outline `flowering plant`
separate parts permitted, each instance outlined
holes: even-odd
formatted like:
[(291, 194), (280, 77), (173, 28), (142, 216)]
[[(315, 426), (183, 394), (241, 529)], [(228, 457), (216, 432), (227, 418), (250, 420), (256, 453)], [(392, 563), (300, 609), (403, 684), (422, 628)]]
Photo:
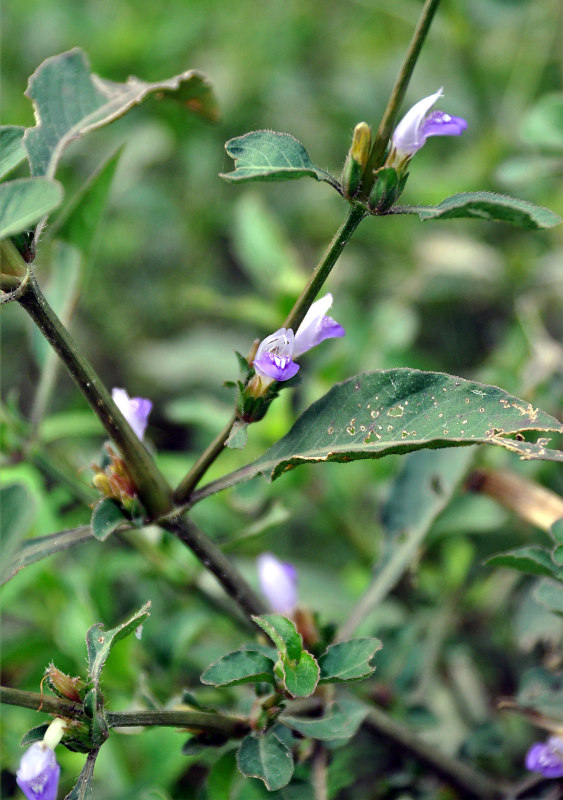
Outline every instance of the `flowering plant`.
[[(218, 105), (208, 76), (193, 69), (153, 83), (133, 77), (122, 83), (95, 75), (78, 47), (48, 58), (31, 76), (26, 94), (34, 107), (34, 126), (0, 126), (0, 302), (7, 321), (7, 383), (13, 382), (0, 406), (0, 436), (7, 479), (0, 490), (7, 646), (0, 700), (55, 718), (26, 732), (19, 751), (24, 716), (7, 716), (5, 784), (32, 800), (70, 799), (134, 797), (278, 797), (393, 800), (397, 796), (518, 800), (563, 777), (560, 657), (563, 598), (563, 502), (557, 491), (561, 356), (557, 285), (548, 231), (561, 221), (553, 211), (505, 193), (518, 170), (499, 155), (508, 136), (511, 151), (532, 135), (535, 159), (523, 185), (527, 196), (552, 198), (558, 155), (558, 98), (550, 97), (514, 132), (520, 106), (493, 82), (474, 92), (471, 71), (460, 81), (447, 48), (426, 65), (427, 75), (448, 74), (446, 110), (471, 117), (470, 136), (465, 118), (436, 109), (442, 88), (403, 111), (409, 83), (439, 1), (427, 0), (386, 104), (372, 86), (374, 75), (387, 76), (384, 35), (364, 60), (369, 69), (324, 76), (340, 102), (316, 108), (324, 135), (313, 146), (331, 164), (336, 144), (352, 129), (351, 143), (338, 157), (339, 177), (318, 165), (294, 135), (265, 127), (231, 138), (224, 147), (234, 166), (220, 177), (229, 184), (257, 183), (254, 192), (224, 190), (221, 213), (207, 209), (225, 127), (197, 127), (218, 120)], [(134, 110), (150, 96), (180, 100), (180, 106), (158, 122), (127, 128), (129, 160), (112, 155), (70, 200), (92, 156), (80, 148), (83, 137)], [(311, 67), (309, 28), (341, 33), (337, 16), (301, 9), (297, 27), (278, 26), (267, 64), (299, 28), (304, 76)], [(255, 114), (268, 114), (288, 96), (254, 65), (261, 38), (245, 28), (245, 76), (275, 90)], [(142, 183), (137, 172), (158, 146), (190, 137), (172, 172), (162, 159)], [(174, 1), (162, 15), (175, 46), (140, 48), (148, 57), (177, 59)], [(224, 108), (224, 125), (237, 131), (248, 110), (232, 96)], [(286, 224), (278, 225), (266, 201), (279, 181), (292, 181), (277, 207)], [(509, 721), (508, 709), (552, 734), (531, 746), (528, 727)], [(377, 123), (346, 119), (360, 98), (374, 98), (362, 111)], [(227, 15), (233, 38), (245, 11), (245, 0)], [(110, 218), (103, 214), (113, 178), (121, 183)], [(323, 251), (329, 220), (340, 208), (343, 220)], [(27, 316), (51, 349), (22, 334)], [(348, 19), (358, 57), (366, 35)], [(297, 94), (323, 104), (318, 75), (314, 91)], [(77, 388), (77, 396), (56, 368), (59, 360)], [(298, 123), (307, 131), (308, 103), (302, 103)], [(502, 96), (502, 126), (490, 113)], [(21, 40), (32, 53), (36, 26)], [(238, 379), (227, 381), (237, 348)], [(297, 193), (295, 181), (307, 179), (311, 192)], [(373, 12), (387, 32), (388, 10)], [(60, 168), (71, 142), (75, 160)], [(87, 303), (77, 302), (87, 273)], [(480, 146), (486, 169), (472, 162)], [(322, 255), (305, 269), (312, 247)], [(196, 24), (200, 46), (208, 26)], [(405, 215), (438, 225), (416, 226)], [(201, 119), (186, 128), (186, 112)], [(328, 198), (313, 202), (313, 187)], [(431, 137), (443, 140), (419, 152)]]

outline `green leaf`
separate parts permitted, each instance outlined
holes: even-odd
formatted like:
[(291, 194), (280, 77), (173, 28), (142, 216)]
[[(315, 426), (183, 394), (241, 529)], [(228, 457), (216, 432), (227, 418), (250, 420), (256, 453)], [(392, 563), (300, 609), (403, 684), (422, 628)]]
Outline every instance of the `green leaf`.
[(126, 517), (118, 504), (112, 498), (106, 497), (96, 503), (94, 507), (91, 519), (91, 527), (93, 535), (100, 541), (104, 541), (119, 528), (123, 525), (131, 528), (130, 520)]
[(553, 523), (550, 528), (550, 533), (555, 542), (559, 544), (563, 544), (563, 518), (560, 518)]
[(563, 452), (545, 449), (546, 439), (541, 439), (536, 443), (507, 439), (508, 435), (530, 430), (563, 432), (563, 425), (554, 418), (499, 388), (436, 372), (424, 372), (407, 367), (366, 373), (337, 384), (299, 417), (287, 435), (277, 442), (259, 460), (232, 474), (233, 482), (246, 479), (260, 473), (270, 480), (276, 479), (285, 471), (303, 463), (334, 461), (344, 462), (366, 458), (378, 458), (393, 453), (403, 453), (420, 449), (476, 444), (496, 444), (529, 458), (563, 461)]
[(226, 152), (235, 161), (235, 170), (230, 173), (220, 173), (220, 177), (230, 182), (271, 181), (279, 181), (297, 179), (308, 176), (315, 178), (320, 181), (325, 181), (338, 188), (337, 180), (327, 172), (314, 165), (302, 144), (290, 134), (266, 130), (257, 130), (229, 140), (225, 145)]
[(25, 130), (23, 127), (9, 125), (0, 127), (0, 178), (4, 177), (26, 158), (26, 152), (22, 144), (22, 140)]
[(36, 511), (36, 506), (34, 498), (25, 485), (18, 483), (0, 487), (0, 501), (1, 517), (0, 540), (2, 557), (0, 563), (0, 576), (3, 583), (15, 574), (14, 567), (15, 554), (17, 553), (21, 540), (25, 537), (33, 523)]
[(247, 649), (235, 651), (225, 655), (208, 667), (202, 674), (200, 679), (202, 683), (217, 686), (232, 686), (245, 683), (266, 682), (275, 683), (273, 670), (274, 664), (273, 660), (256, 650)]
[(69, 51), (46, 59), (31, 76), (26, 93), (33, 102), (37, 125), (26, 131), (23, 142), (29, 157), (32, 174), (53, 177), (62, 153), (70, 142), (117, 119), (151, 94), (167, 95), (172, 94), (190, 110), (209, 119), (215, 119), (218, 114), (208, 79), (201, 73), (191, 70), (164, 81), (146, 83), (131, 75), (125, 84), (105, 80), (91, 73), (86, 56), (80, 49), (76, 48)]
[(49, 723), (45, 723), (37, 726), (33, 728), (26, 732), (22, 738), (21, 743), (21, 747), (26, 747), (32, 744), (37, 741), (42, 741), (45, 733), (49, 727)]
[(65, 210), (63, 219), (57, 219), (54, 230), (49, 233), (52, 238), (60, 238), (79, 249), (84, 255), (89, 256), (107, 205), (109, 195), (116, 169), (123, 150), (122, 146), (94, 173), (71, 201), (69, 205)]
[(111, 630), (105, 631), (102, 623), (95, 623), (88, 631), (86, 637), (88, 660), (88, 671), (90, 680), (97, 686), (101, 671), (112, 648), (118, 641), (129, 635), (139, 628), (149, 615), (149, 610), (151, 605), (150, 600), (135, 614), (125, 622)]
[(397, 476), (393, 481), (390, 492), (381, 512), (382, 523), (389, 543), (403, 542), (405, 537), (418, 533), (419, 543), (437, 516), (449, 502), (453, 494), (463, 478), (476, 453), (476, 448), (447, 448), (438, 450), (421, 450), (407, 455)]
[(277, 720), (283, 724), (306, 737), (326, 741), (346, 739), (351, 737), (357, 732), (369, 709), (356, 701), (340, 699), (324, 717), (311, 719), (282, 714)]
[(563, 616), (563, 586), (561, 582), (557, 582), (544, 577), (538, 584), (533, 593), (534, 599), (543, 606), (553, 613)]
[(293, 622), (281, 615), (275, 614), (255, 616), (251, 617), (255, 623), (261, 627), (272, 640), (282, 654), (286, 654), (289, 659), (297, 661), (303, 651), (303, 643), (301, 635), (297, 631)]
[(51, 534), (47, 536), (32, 538), (25, 540), (11, 557), (7, 557), (5, 550), (3, 550), (2, 564), (5, 569), (0, 585), (8, 581), (22, 569), (30, 564), (34, 563), (58, 552), (68, 549), (91, 539), (93, 535), (90, 525)]
[(375, 671), (375, 667), (372, 663), (376, 652), (381, 649), (382, 643), (376, 638), (359, 638), (334, 644), (328, 647), (326, 652), (319, 658), (320, 676), (320, 683), (345, 682), (359, 680), (369, 677)]
[(228, 438), (225, 443), (226, 446), (232, 449), (242, 449), (246, 446), (248, 435), (248, 423), (241, 420), (236, 420), (234, 423)]
[(495, 555), (488, 559), (485, 563), (491, 567), (504, 567), (539, 576), (555, 577), (560, 573), (563, 578), (563, 570), (559, 570), (551, 557), (550, 551), (545, 548), (538, 546), (526, 546)]
[(467, 217), (491, 221), (502, 221), (523, 228), (531, 229), (548, 228), (559, 224), (562, 220), (559, 216), (547, 208), (516, 198), (489, 192), (471, 192), (455, 194), (449, 197), (436, 206), (420, 206), (394, 207), (393, 213), (409, 213), (418, 214), (421, 220), (444, 219)]
[(291, 779), (294, 768), (293, 759), (290, 751), (273, 732), (261, 735), (249, 735), (244, 738), (237, 753), (237, 762), (240, 772), (247, 777), (254, 777), (263, 781), (269, 791), (274, 791), (287, 785)]
[(4, 239), (27, 229), (59, 205), (63, 197), (63, 190), (60, 182), (44, 178), (22, 178), (0, 184), (0, 239)]
[(316, 660), (311, 654), (306, 651), (301, 651), (298, 663), (282, 658), (279, 662), (283, 676), (283, 683), (288, 692), (294, 697), (308, 697), (314, 692), (318, 684), (320, 671), (319, 666)]

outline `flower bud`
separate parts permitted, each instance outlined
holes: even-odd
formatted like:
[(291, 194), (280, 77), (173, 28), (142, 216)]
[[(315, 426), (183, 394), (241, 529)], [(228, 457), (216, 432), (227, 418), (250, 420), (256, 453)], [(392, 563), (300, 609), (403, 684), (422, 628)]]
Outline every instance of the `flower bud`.
[(353, 134), (352, 143), (343, 168), (341, 178), (341, 183), (344, 194), (348, 199), (353, 199), (358, 193), (360, 189), (365, 169), (369, 158), (371, 146), (371, 129), (364, 121), (355, 126)]
[(387, 167), (378, 169), (375, 174), (375, 180), (368, 199), (368, 205), (371, 211), (375, 213), (383, 213), (389, 209), (395, 204), (403, 189), (409, 174), (407, 172), (400, 177), (394, 168)]
[(79, 677), (72, 677), (59, 670), (54, 664), (50, 664), (45, 671), (45, 676), (52, 691), (60, 697), (68, 699), (75, 702), (82, 702), (82, 697), (80, 691), (85, 688), (85, 682)]

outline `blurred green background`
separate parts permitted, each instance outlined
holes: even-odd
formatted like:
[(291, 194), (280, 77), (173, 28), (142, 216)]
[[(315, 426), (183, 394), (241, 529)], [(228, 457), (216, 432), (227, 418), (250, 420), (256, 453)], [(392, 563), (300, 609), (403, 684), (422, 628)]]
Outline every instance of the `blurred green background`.
[[(71, 331), (106, 383), (154, 400), (149, 435), (169, 480), (177, 482), (230, 415), (233, 398), (222, 382), (236, 376), (235, 349), (246, 353), (252, 341), (277, 329), (344, 215), (344, 201), (327, 186), (314, 181), (230, 186), (217, 176), (233, 167), (223, 148), (227, 139), (260, 127), (289, 132), (303, 142), (314, 162), (338, 176), (357, 121), (378, 122), (423, 3), (412, 0), (294, 0), (278, 1), (170, 0), (165, 6), (144, 0), (23, 0), (3, 7), (3, 124), (33, 125), (32, 108), (23, 94), (28, 77), (44, 58), (79, 45), (88, 53), (94, 73), (121, 82), (130, 74), (152, 82), (195, 67), (209, 74), (219, 101), (222, 119), (214, 126), (190, 115), (172, 100), (149, 100), (113, 125), (71, 145), (59, 171), (69, 199), (112, 152), (124, 145), (103, 226), (85, 273)], [(302, 386), (281, 396), (264, 421), (251, 428), (247, 450), (226, 452), (209, 473), (213, 478), (252, 460), (288, 429), (296, 415), (336, 382), (362, 371), (397, 366), (435, 369), (495, 383), (556, 415), (561, 412), (563, 316), (563, 229), (533, 232), (473, 221), (423, 223), (407, 216), (365, 220), (326, 284), (335, 297), (332, 314), (347, 330), (346, 338), (325, 343), (302, 360)], [(494, 697), (514, 692), (525, 667), (546, 663), (562, 639), (561, 624), (532, 607), (527, 580), (481, 566), (488, 554), (544, 536), (482, 498), (460, 493), (433, 527), (424, 559), (364, 628), (384, 640), (378, 681), (398, 717), (431, 728), (436, 742), (510, 778), (522, 773), (521, 758), (532, 734), (520, 721), (493, 713)], [(84, 633), (96, 621), (111, 627), (150, 598), (154, 608), (142, 642), (125, 641), (112, 654), (103, 680), (113, 710), (141, 702), (146, 684), (162, 703), (197, 683), (201, 669), (246, 636), (226, 612), (222, 594), (181, 547), (155, 531), (87, 545), (26, 569), (3, 588), (3, 683), (35, 690), (49, 660), (74, 675), (84, 671)], [(404, 200), (428, 205), (458, 191), (483, 189), (517, 195), (562, 213), (563, 111), (561, 47), (563, 11), (559, 0), (444, 0), (412, 80), (405, 108), (444, 85), (441, 109), (468, 119), (468, 130), (460, 139), (431, 139), (414, 160)], [(402, 460), (395, 456), (381, 461), (299, 468), (271, 486), (257, 481), (203, 502), (193, 512), (203, 529), (226, 546), (254, 584), (254, 555), (266, 549), (299, 565), (302, 598), (327, 620), (341, 621), (369, 581), (369, 568), (383, 547), (379, 512)], [(115, 736), (99, 757), (96, 798), (205, 798), (205, 768), (179, 754), (183, 738), (171, 730)], [(40, 434), (50, 458), (65, 463), (69, 474), (86, 488), (104, 436), (68, 377), (61, 374)], [(35, 463), (20, 461), (16, 434), (4, 427), (4, 480), (25, 482), (36, 502), (30, 535), (45, 534), (88, 522), (89, 509)], [(29, 416), (43, 351), (15, 303), (2, 313), (3, 400)], [(44, 719), (31, 711), (2, 709), (5, 749), (2, 797), (17, 796), (12, 777), (23, 732)], [(337, 750), (330, 769), (336, 797), (366, 798), (361, 767), (372, 740), (359, 740), (356, 761)], [(479, 463), (513, 469), (562, 491), (561, 473), (554, 464), (526, 463), (493, 449), (478, 453)], [(58, 260), (46, 233), (36, 261), (37, 278), (47, 291)], [(429, 678), (426, 657), (437, 616), (446, 608), (447, 618), (439, 657)], [(81, 767), (82, 757), (63, 751), (63, 784), (67, 792)], [(391, 763), (406, 786), (420, 786), (413, 764)], [(375, 797), (394, 796), (384, 782)], [(241, 693), (233, 691), (222, 703), (239, 702)], [(430, 687), (422, 710), (422, 680)], [(244, 799), (264, 794), (253, 785)], [(377, 747), (384, 768), (390, 755)]]

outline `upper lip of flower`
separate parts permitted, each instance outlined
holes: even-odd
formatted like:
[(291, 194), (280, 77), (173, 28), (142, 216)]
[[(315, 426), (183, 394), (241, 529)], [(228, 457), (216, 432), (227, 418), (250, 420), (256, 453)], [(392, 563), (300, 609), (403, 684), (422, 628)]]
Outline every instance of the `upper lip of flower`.
[(426, 139), (430, 136), (441, 135), (459, 135), (467, 128), (466, 120), (438, 111), (429, 114), (430, 110), (443, 94), (443, 86), (438, 91), (420, 100), (408, 111), (395, 128), (392, 137), (393, 147), (399, 152), (412, 155), (425, 144)]

